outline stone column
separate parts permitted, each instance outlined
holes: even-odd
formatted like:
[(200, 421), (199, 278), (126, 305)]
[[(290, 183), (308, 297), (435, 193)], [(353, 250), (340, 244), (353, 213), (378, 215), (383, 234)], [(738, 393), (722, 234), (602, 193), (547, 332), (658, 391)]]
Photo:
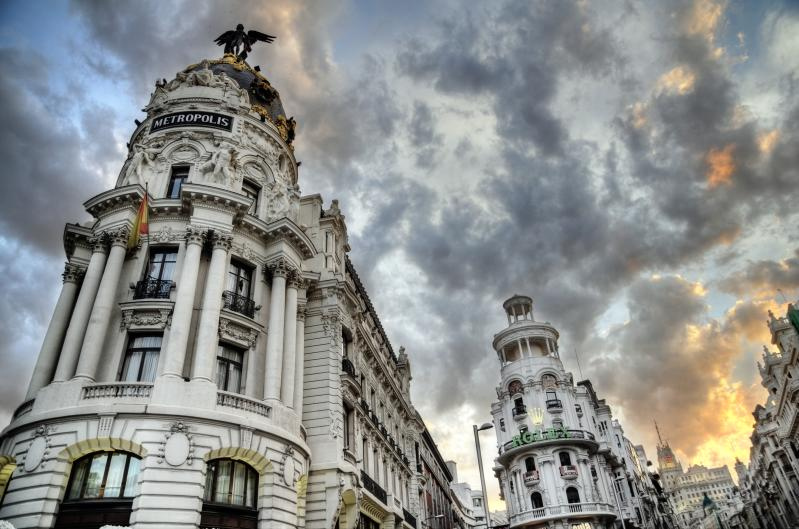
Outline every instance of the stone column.
[(285, 316), (286, 288), (286, 278), (289, 272), (289, 268), (285, 260), (281, 259), (270, 266), (272, 277), (266, 358), (264, 399), (277, 399), (281, 398), (282, 353)]
[(304, 336), (305, 314), (306, 308), (304, 302), (298, 306), (297, 313), (296, 338), (295, 370), (294, 373), (295, 378), (294, 385), (294, 396), (293, 407), (301, 423), (302, 420), (304, 373)]
[(107, 254), (107, 247), (105, 238), (101, 236), (90, 239), (93, 248), (93, 252), (80, 289), (61, 348), (61, 352), (53, 381), (65, 381), (71, 379), (74, 374), (87, 325), (91, 311), (106, 262)]
[(84, 272), (84, 269), (66, 262), (62, 276), (63, 280), (63, 287), (56, 304), (54, 312), (46, 333), (29, 386), (25, 401), (34, 398), (39, 389), (50, 383), (54, 374), (58, 360), (58, 356), (69, 322), (78, 289), (78, 283)]
[(96, 295), (84, 338), (79, 360), (74, 378), (84, 379), (94, 381), (96, 376), (96, 371), (101, 359), (105, 340), (108, 330), (127, 249), (129, 230), (127, 226), (110, 233), (111, 247), (103, 274)]
[(184, 363), (189, 337), (191, 321), (193, 313), (202, 247), (205, 234), (201, 229), (193, 226), (186, 226), (186, 250), (181, 271), (178, 277), (179, 281), (177, 288), (168, 342), (165, 347), (162, 371), (162, 376), (178, 377), (182, 378)]
[(201, 379), (213, 382), (216, 356), (219, 342), (218, 334), (219, 320), (222, 306), (227, 268), (227, 256), (232, 244), (232, 234), (215, 232), (209, 236), (213, 246), (213, 250), (205, 285), (202, 308), (199, 318), (193, 375), (192, 379)]
[(297, 307), (298, 291), (300, 280), (297, 272), (293, 272), (289, 278), (286, 294), (285, 315), (284, 322), (283, 359), (281, 383), (281, 399), (285, 405), (293, 408), (295, 375), (296, 336), (297, 322)]

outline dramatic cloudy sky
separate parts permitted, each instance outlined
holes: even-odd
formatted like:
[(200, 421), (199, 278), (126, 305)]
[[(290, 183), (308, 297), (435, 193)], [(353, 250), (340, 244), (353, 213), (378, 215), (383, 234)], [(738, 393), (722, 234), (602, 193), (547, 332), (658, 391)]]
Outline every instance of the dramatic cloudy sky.
[[(62, 223), (86, 219), (80, 203), (112, 185), (126, 155), (125, 144), (157, 78), (170, 78), (187, 64), (221, 55), (211, 39), (239, 22), (279, 36), (275, 45), (258, 47), (251, 57), (279, 90), (288, 113), (297, 118), (302, 191), (339, 199), (349, 222), (352, 254), (393, 343), (408, 348), (414, 367), (414, 398), (446, 458), (458, 459), (462, 477), (478, 485), (470, 425), (487, 420), (499, 369), (490, 339), (503, 325), (501, 302), (516, 291), (534, 296), (537, 317), (559, 327), (565, 365), (580, 378), (573, 351), (579, 351), (582, 371), (623, 421), (628, 435), (655, 456), (654, 418), (685, 463), (721, 464), (747, 458), (752, 407), (765, 398), (755, 364), (769, 338), (764, 322), (768, 308), (784, 313), (784, 300), (799, 296), (799, 233), (796, 228), (799, 175), (799, 7), (788, 2), (727, 0), (646, 1), (346, 2), (283, 2), (3, 2), (0, 8), (0, 57), (5, 65), (0, 81), (0, 291), (0, 423), (20, 401), (60, 286)], [(483, 437), (489, 469), (494, 452), (491, 432)]]

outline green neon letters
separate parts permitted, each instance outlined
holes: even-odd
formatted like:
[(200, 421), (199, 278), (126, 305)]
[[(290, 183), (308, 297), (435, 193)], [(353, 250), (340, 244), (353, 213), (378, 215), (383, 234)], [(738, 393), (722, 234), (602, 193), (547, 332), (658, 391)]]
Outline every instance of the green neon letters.
[(571, 434), (564, 426), (557, 429), (550, 427), (549, 429), (532, 432), (528, 431), (513, 437), (511, 441), (512, 443), (511, 448), (547, 440), (570, 438)]

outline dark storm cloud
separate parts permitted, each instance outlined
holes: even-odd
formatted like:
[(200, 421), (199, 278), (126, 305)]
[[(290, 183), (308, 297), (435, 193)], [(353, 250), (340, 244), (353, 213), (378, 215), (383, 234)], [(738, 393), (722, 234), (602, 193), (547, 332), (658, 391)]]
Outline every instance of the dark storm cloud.
[(442, 143), (442, 135), (436, 132), (435, 119), (432, 111), (429, 105), (422, 101), (416, 100), (414, 104), (410, 122), (409, 129), (411, 144), (416, 153), (416, 165), (421, 168), (430, 168), (435, 164), (435, 160), (438, 149)]
[(752, 295), (764, 295), (768, 297), (777, 296), (777, 291), (782, 290), (786, 296), (796, 296), (799, 285), (799, 249), (794, 249), (794, 256), (779, 261), (771, 260), (761, 260), (748, 263), (744, 268), (719, 281), (719, 287), (723, 290), (739, 296)]

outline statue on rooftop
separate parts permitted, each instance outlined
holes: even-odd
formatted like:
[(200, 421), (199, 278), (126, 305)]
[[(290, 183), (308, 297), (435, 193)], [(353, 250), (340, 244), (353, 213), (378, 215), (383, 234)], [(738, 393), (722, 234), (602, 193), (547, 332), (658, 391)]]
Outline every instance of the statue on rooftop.
[(224, 45), (224, 53), (230, 53), (236, 55), (240, 60), (245, 60), (251, 49), (252, 44), (258, 41), (269, 43), (273, 42), (276, 37), (253, 30), (245, 32), (243, 24), (238, 24), (235, 30), (227, 31), (215, 39), (217, 45)]

